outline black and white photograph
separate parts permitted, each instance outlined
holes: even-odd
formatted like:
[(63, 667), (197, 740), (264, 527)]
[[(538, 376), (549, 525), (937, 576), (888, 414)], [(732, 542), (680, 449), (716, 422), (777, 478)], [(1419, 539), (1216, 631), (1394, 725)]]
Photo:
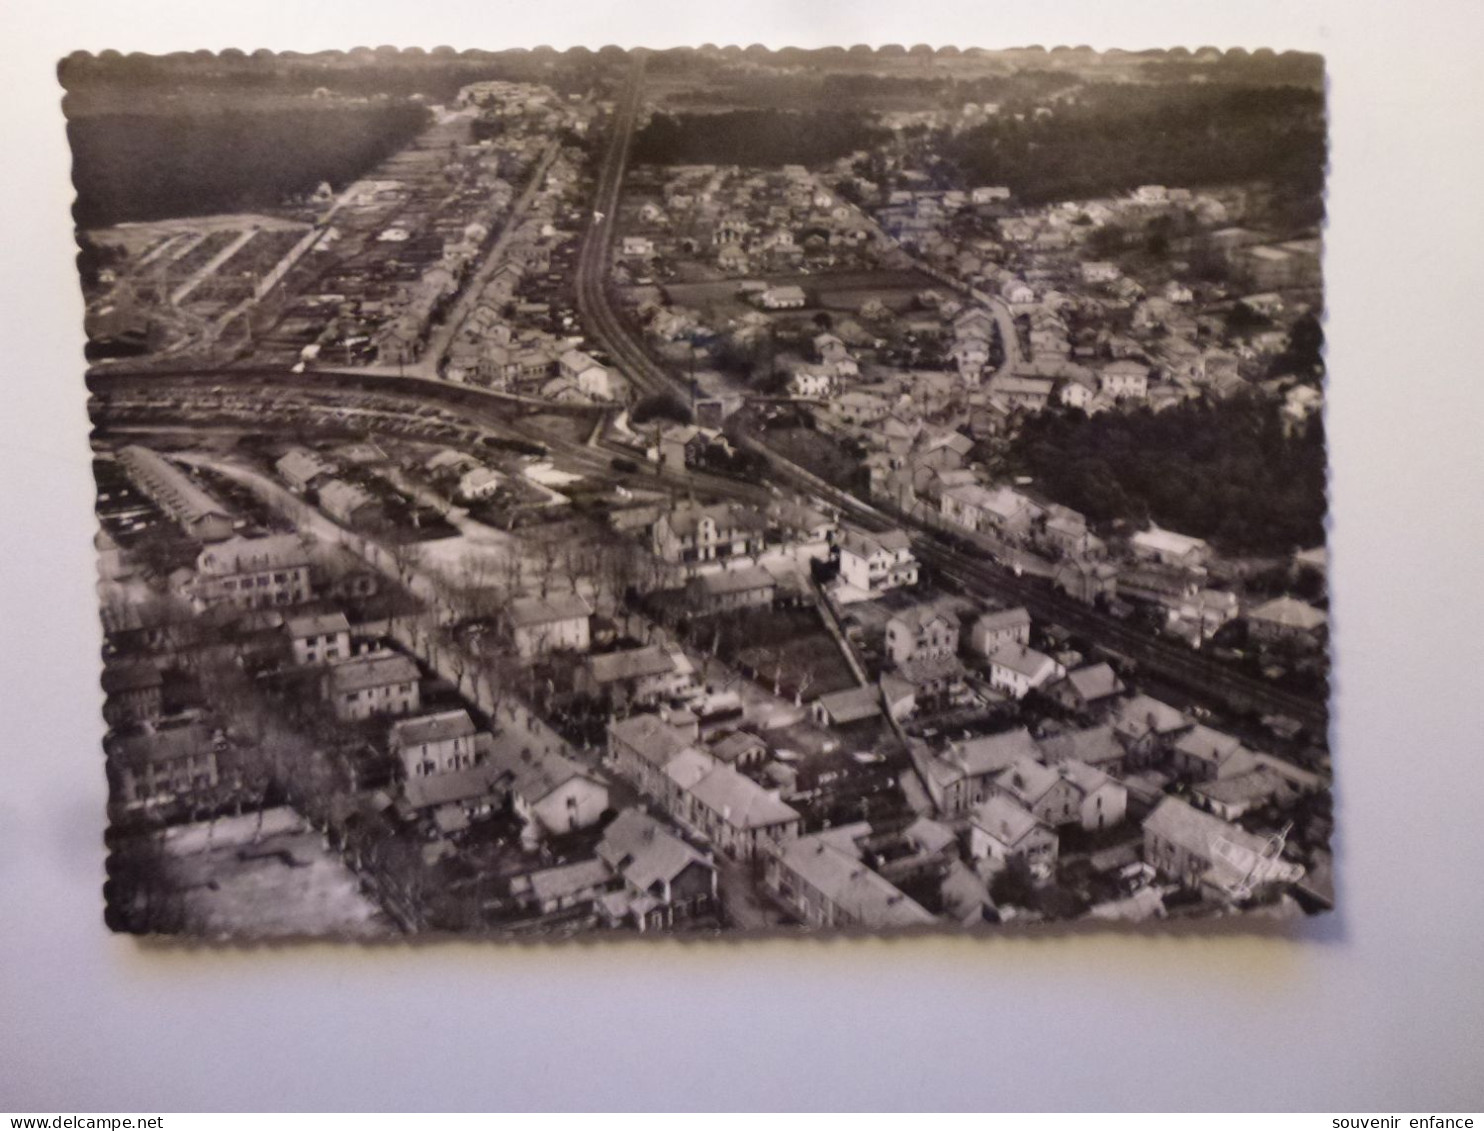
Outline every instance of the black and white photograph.
[(1267, 50), (701, 48), (75, 54), (61, 62), (87, 350), (108, 791), (106, 922), (116, 932), (209, 938), (774, 933), (1300, 917), (1332, 910), (1322, 248), (1327, 137), (1322, 57)]

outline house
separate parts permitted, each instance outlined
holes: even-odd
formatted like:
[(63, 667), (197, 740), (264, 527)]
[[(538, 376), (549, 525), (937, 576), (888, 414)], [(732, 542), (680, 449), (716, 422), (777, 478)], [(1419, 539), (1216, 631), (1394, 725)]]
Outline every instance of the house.
[(777, 582), (773, 575), (761, 567), (750, 566), (739, 569), (727, 569), (694, 576), (687, 585), (687, 596), (691, 607), (696, 614), (706, 616), (748, 608), (768, 608), (773, 605), (777, 592)]
[(613, 707), (649, 704), (681, 696), (694, 689), (696, 685), (694, 667), (679, 647), (649, 646), (586, 657), (574, 683), (579, 692), (603, 698)]
[(420, 674), (416, 664), (408, 657), (392, 652), (379, 652), (343, 660), (329, 668), (323, 680), (324, 693), (338, 718), (344, 721), (362, 720), (375, 715), (407, 715), (420, 709)]
[(812, 343), (815, 352), (821, 362), (830, 363), (848, 359), (851, 355), (843, 340), (833, 333), (825, 332), (815, 336)]
[(342, 479), (330, 479), (318, 488), (318, 503), (321, 510), (328, 516), (343, 526), (358, 530), (372, 529), (381, 525), (385, 520), (384, 507), (367, 490)]
[(1114, 281), (1122, 274), (1116, 264), (1108, 261), (1084, 261), (1079, 266), (1079, 270), (1082, 281), (1087, 284), (1109, 283)]
[(1093, 766), (1075, 759), (1068, 759), (1055, 767), (1062, 777), (1073, 785), (1078, 795), (1078, 821), (1084, 830), (1095, 831), (1116, 826), (1124, 820), (1127, 810), (1128, 790), (1122, 783), (1111, 776), (1102, 768)]
[(1179, 710), (1145, 694), (1139, 694), (1116, 704), (1110, 719), (1115, 735), (1127, 753), (1126, 764), (1131, 769), (1162, 763), (1168, 755), (1175, 741), (1193, 725), (1193, 721)]
[(581, 393), (594, 400), (606, 401), (617, 399), (619, 387), (612, 372), (583, 351), (572, 349), (561, 354), (558, 359), (558, 375), (574, 383)]
[(943, 750), (922, 761), (924, 779), (931, 799), (942, 817), (950, 819), (961, 816), (993, 794), (993, 778), (1021, 758), (1037, 759), (1039, 750), (1026, 728), (1022, 727), (1007, 732), (949, 743)]
[(888, 619), (885, 630), (885, 649), (897, 665), (916, 659), (937, 659), (955, 656), (959, 648), (960, 628), (959, 618), (953, 610), (935, 603), (919, 603), (895, 613)]
[(586, 909), (593, 914), (600, 899), (617, 888), (621, 882), (602, 859), (589, 858), (536, 871), (512, 880), (510, 886), (511, 895), (523, 899), (543, 916)]
[(956, 655), (920, 656), (903, 661), (897, 666), (894, 675), (912, 687), (912, 712), (921, 703), (934, 698), (961, 696), (965, 690), (967, 673), (962, 663)]
[(923, 926), (935, 922), (933, 915), (864, 862), (861, 842), (871, 835), (871, 825), (861, 822), (790, 840), (766, 859), (764, 882), (768, 889), (808, 927), (859, 927), (877, 929)]
[(1167, 795), (1144, 821), (1144, 861), (1180, 884), (1226, 901), (1243, 902), (1266, 889), (1286, 887), (1302, 878), (1304, 867), (1282, 859), (1280, 840), (1256, 836), (1212, 814), (1205, 813), (1179, 798)]
[(839, 551), (840, 577), (850, 588), (875, 596), (895, 588), (916, 585), (919, 574), (919, 566), (906, 533), (898, 529), (875, 533), (846, 528), (841, 534)]
[(696, 465), (701, 462), (706, 451), (715, 439), (720, 439), (724, 445), (725, 441), (717, 432), (692, 425), (668, 424), (659, 431), (654, 442), (646, 451), (646, 457), (652, 462), (668, 468), (682, 468)]
[(1089, 559), (1102, 557), (1106, 552), (1106, 544), (1089, 530), (1084, 516), (1068, 508), (1052, 507), (1048, 512), (1046, 520), (1036, 533), (1036, 542), (1059, 558)]
[(1126, 752), (1111, 722), (1081, 730), (1062, 732), (1039, 740), (1038, 744), (1045, 764), (1054, 765), (1070, 762), (1078, 762), (1108, 772), (1119, 772), (1124, 768)]
[(512, 732), (504, 732), (495, 736), (488, 762), (497, 770), (496, 784), (509, 798), (513, 810), (535, 836), (544, 833), (557, 835), (589, 827), (599, 822), (609, 803), (608, 787), (577, 763), (548, 747), (538, 749)]
[(767, 790), (728, 765), (718, 765), (688, 790), (695, 824), (706, 838), (723, 852), (741, 861), (750, 861), (761, 853), (799, 835), (802, 822), (800, 814), (780, 799), (776, 792)]
[(838, 377), (834, 371), (820, 367), (801, 365), (793, 371), (788, 381), (787, 390), (791, 396), (803, 399), (826, 399), (834, 394), (838, 386)]
[(989, 666), (989, 682), (992, 687), (1016, 699), (1021, 699), (1028, 693), (1064, 676), (1067, 670), (1050, 656), (1017, 642), (1004, 641), (986, 655)]
[(694, 723), (687, 727), (676, 726), (654, 714), (641, 714), (608, 723), (608, 759), (615, 770), (643, 794), (659, 802), (663, 809), (677, 819), (690, 823), (689, 788), (721, 763), (695, 747), (698, 728)]
[(640, 931), (672, 929), (687, 922), (712, 916), (718, 908), (718, 872), (712, 860), (667, 830), (661, 823), (638, 808), (623, 810), (607, 827), (594, 852), (623, 882), (622, 888), (599, 898), (599, 912), (610, 925), (631, 927)]
[(1119, 359), (1111, 362), (1102, 368), (1098, 375), (1100, 390), (1105, 394), (1115, 399), (1143, 399), (1148, 395), (1149, 367), (1132, 359)]
[(712, 741), (708, 749), (710, 753), (719, 763), (732, 765), (744, 768), (761, 766), (768, 756), (769, 750), (768, 744), (756, 735), (746, 731), (738, 730)]
[(793, 285), (769, 287), (757, 294), (756, 301), (763, 309), (772, 310), (797, 309), (806, 306), (806, 295), (801, 287)]
[(997, 795), (973, 808), (970, 819), (970, 856), (976, 861), (984, 861), (990, 870), (999, 871), (1015, 863), (1022, 864), (1038, 881), (1049, 878), (1055, 868), (1059, 846), (1056, 832), (1006, 795)]
[(1204, 570), (1211, 557), (1211, 549), (1204, 540), (1154, 527), (1147, 531), (1136, 533), (1130, 541), (1130, 549), (1137, 559), (1174, 567), (1194, 572)]
[(1056, 382), (1052, 378), (1009, 374), (997, 374), (987, 386), (989, 394), (1011, 408), (1020, 408), (1035, 412), (1042, 410), (1049, 404)]
[(996, 794), (1007, 796), (1039, 820), (1054, 828), (1080, 821), (1081, 792), (1065, 772), (1065, 763), (1055, 767), (1047, 766), (1028, 756), (1022, 756), (993, 778), (993, 788)]
[(859, 686), (820, 696), (812, 705), (811, 712), (814, 719), (821, 726), (842, 726), (879, 717), (882, 712), (878, 689), (871, 686)]
[(628, 235), (623, 237), (621, 243), (620, 256), (624, 258), (649, 258), (655, 256), (655, 247), (652, 239), (642, 236)]
[(749, 261), (746, 253), (738, 243), (726, 243), (719, 251), (717, 257), (717, 264), (724, 271), (735, 274), (745, 273), (749, 268)]
[(500, 800), (496, 784), (498, 770), (487, 763), (479, 763), (468, 768), (408, 778), (403, 784), (403, 798), (407, 810), (416, 815), (432, 811), (433, 826), (439, 833), (446, 834), (467, 829), (473, 820), (486, 817), (495, 812)]
[(767, 513), (769, 539), (794, 550), (795, 556), (821, 560), (829, 557), (834, 539), (839, 529), (838, 521), (829, 514), (798, 502), (782, 501), (769, 506)]
[(731, 504), (701, 505), (689, 501), (678, 505), (655, 522), (651, 532), (652, 548), (656, 555), (666, 562), (688, 564), (718, 561), (761, 553), (765, 547), (766, 520), (758, 511)]
[(971, 532), (992, 534), (1000, 538), (1011, 539), (1026, 535), (1041, 509), (1024, 496), (1007, 486), (991, 490), (975, 483), (945, 489), (940, 498), (941, 512), (948, 521)]
[(982, 656), (987, 656), (1001, 645), (1007, 643), (1028, 645), (1032, 620), (1027, 610), (1022, 607), (987, 612), (976, 619), (970, 630), (969, 645), (972, 651)]
[(275, 462), (275, 471), (292, 489), (301, 494), (315, 486), (317, 482), (334, 476), (337, 470), (336, 465), (310, 449), (295, 446)]
[(117, 460), (131, 480), (192, 539), (206, 543), (221, 542), (232, 537), (234, 524), (232, 513), (179, 467), (151, 449), (130, 444), (118, 451)]
[(289, 638), (295, 665), (310, 666), (336, 662), (351, 657), (350, 625), (344, 613), (334, 612), (287, 619), (285, 626)]
[(1254, 640), (1264, 644), (1288, 642), (1314, 643), (1320, 639), (1327, 625), (1327, 613), (1297, 599), (1283, 595), (1248, 610), (1246, 617), (1249, 633)]
[(312, 597), (309, 557), (306, 545), (297, 534), (281, 533), (255, 538), (235, 537), (205, 547), (198, 556), (192, 598), (198, 610), (228, 605), (249, 609), (305, 603)]
[(886, 398), (872, 392), (858, 389), (840, 395), (829, 404), (829, 416), (843, 424), (869, 425), (880, 421), (889, 414), (891, 406)]
[(1079, 600), (1089, 604), (1095, 603), (1099, 598), (1110, 599), (1117, 595), (1120, 569), (1112, 563), (1086, 560), (1067, 560), (1058, 565), (1052, 579), (1055, 588)]
[(980, 186), (970, 189), (970, 201), (976, 205), (993, 203), (1010, 199), (1011, 194), (1010, 189), (1002, 186)]
[(1090, 715), (1106, 709), (1127, 689), (1110, 665), (1104, 662), (1073, 669), (1062, 679), (1045, 687), (1046, 694), (1066, 709), (1079, 714)]
[(217, 753), (220, 744), (206, 725), (192, 721), (184, 725), (144, 729), (130, 734), (109, 734), (105, 740), (105, 750), (118, 787), (112, 797), (127, 810), (168, 803), (179, 799), (208, 796), (221, 781)]
[(1203, 782), (1193, 786), (1190, 791), (1191, 802), (1226, 821), (1237, 821), (1248, 812), (1273, 802), (1288, 803), (1302, 792), (1291, 780), (1272, 768), (1259, 764), (1256, 768), (1248, 772), (1223, 779)]
[(105, 665), (102, 676), (102, 689), (107, 697), (104, 707), (104, 718), (110, 727), (118, 727), (133, 723), (149, 723), (159, 719), (163, 711), (163, 678), (155, 664), (148, 659), (110, 661)]
[(575, 592), (541, 597), (532, 596), (519, 598), (511, 603), (505, 615), (512, 639), (522, 660), (529, 660), (549, 653), (563, 651), (586, 652), (590, 646), (590, 618), (593, 610), (586, 600)]
[(505, 478), (501, 473), (489, 467), (479, 466), (466, 471), (458, 481), (457, 494), (461, 499), (472, 502), (485, 501), (497, 495), (504, 486)]
[(456, 709), (435, 714), (400, 720), (391, 727), (388, 739), (389, 750), (400, 761), (406, 780), (473, 768), (476, 758), (476, 728), (466, 710)]
[(1023, 280), (1016, 278), (1010, 278), (1001, 286), (1000, 295), (1006, 302), (1013, 306), (1021, 306), (1034, 304), (1036, 300), (1034, 289)]
[(1177, 737), (1171, 747), (1171, 764), (1175, 772), (1199, 781), (1219, 780), (1248, 772), (1257, 765), (1256, 755), (1242, 745), (1241, 741), (1237, 738), (1198, 724)]

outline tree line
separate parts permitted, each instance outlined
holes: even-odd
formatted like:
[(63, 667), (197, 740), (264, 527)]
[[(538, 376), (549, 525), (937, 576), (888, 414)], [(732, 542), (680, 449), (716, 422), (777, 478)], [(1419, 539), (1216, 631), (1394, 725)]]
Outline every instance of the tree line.
[(77, 196), (73, 215), (79, 227), (100, 227), (124, 222), (277, 207), (289, 198), (313, 192), (322, 181), (341, 189), (412, 140), (428, 123), (428, 110), (412, 102), (345, 106), (270, 106), (209, 112), (123, 113), (76, 118), (68, 123)]
[(945, 140), (941, 151), (970, 184), (1005, 184), (1026, 204), (1112, 195), (1146, 183), (1192, 186), (1267, 181), (1318, 199), (1322, 192), (1326, 148), (1323, 92), (1299, 87), (1100, 85), (1087, 87), (1049, 115), (1000, 116)]
[(637, 135), (632, 146), (634, 162), (664, 165), (709, 164), (766, 167), (794, 164), (817, 165), (874, 145), (885, 138), (885, 132), (871, 124), (867, 115), (851, 111), (829, 110), (797, 112), (774, 109), (745, 109), (713, 114), (655, 114)]
[(1030, 476), (1048, 497), (1082, 512), (1096, 524), (1127, 520), (1139, 526), (1148, 522), (1211, 541), (1230, 553), (1282, 554), (1323, 541), (1326, 506), (1326, 458), (1322, 421), (1318, 416), (1294, 434), (1285, 430), (1274, 400), (1249, 392), (1218, 402), (1191, 401), (1155, 413), (1145, 409), (1088, 416), (1080, 412), (1039, 414), (1027, 420), (1010, 446), (1007, 459), (1012, 470)]

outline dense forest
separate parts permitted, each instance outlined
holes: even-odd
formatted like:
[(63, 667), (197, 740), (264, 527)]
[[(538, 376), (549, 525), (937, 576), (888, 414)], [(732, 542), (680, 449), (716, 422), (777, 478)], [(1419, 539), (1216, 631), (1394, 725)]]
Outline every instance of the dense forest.
[(1059, 105), (1052, 114), (1020, 120), (1004, 115), (945, 140), (942, 151), (970, 184), (1005, 184), (1026, 204), (1099, 197), (1150, 183), (1192, 186), (1264, 181), (1282, 185), (1286, 190), (1320, 199), (1326, 154), (1323, 92), (1299, 87), (1104, 85), (1082, 88), (1074, 100)]
[(259, 51), (249, 56), (239, 51), (180, 53), (163, 56), (77, 53), (59, 65), (60, 82), (83, 107), (91, 107), (100, 100), (214, 92), (303, 95), (322, 90), (349, 97), (421, 95), (438, 102), (451, 101), (462, 87), (478, 81), (497, 80), (547, 83), (563, 93), (584, 91), (602, 76), (616, 74), (625, 63), (622, 53), (575, 50), (560, 54), (554, 51), (467, 52), (378, 49), (305, 55)]
[(1056, 501), (1085, 513), (1094, 523), (1125, 519), (1140, 524), (1150, 520), (1166, 528), (1210, 540), (1230, 553), (1281, 554), (1322, 542), (1326, 500), (1326, 466), (1322, 420), (1316, 416), (1301, 433), (1286, 437), (1273, 400), (1250, 393), (1213, 404), (1192, 402), (1162, 411), (1105, 412), (1090, 418), (1080, 413), (1043, 413), (1027, 420), (1007, 455), (1012, 470), (1034, 477), (1036, 487)]
[(426, 125), (429, 111), (414, 102), (383, 102), (375, 104), (314, 106), (303, 103), (203, 112), (90, 115), (68, 122), (77, 197), (73, 214), (78, 227), (93, 228), (117, 223), (275, 207), (291, 196), (312, 192), (323, 180), (342, 188), (412, 139)]
[(885, 135), (860, 112), (824, 111), (801, 113), (772, 109), (764, 110), (738, 110), (714, 114), (655, 114), (635, 138), (633, 149), (635, 163), (673, 164), (726, 164), (757, 167), (824, 163), (879, 142)]

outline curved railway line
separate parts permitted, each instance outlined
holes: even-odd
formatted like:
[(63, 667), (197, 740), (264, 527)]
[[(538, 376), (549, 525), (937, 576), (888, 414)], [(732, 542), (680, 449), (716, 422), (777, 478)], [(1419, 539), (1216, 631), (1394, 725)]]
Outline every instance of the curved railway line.
[[(521, 417), (535, 413), (569, 415), (597, 422), (605, 407), (560, 404), (422, 377), (319, 370), (299, 374), (273, 369), (134, 371), (109, 368), (90, 373), (94, 420), (100, 427), (179, 423), (180, 399), (164, 395), (166, 390), (221, 403), (235, 395), (258, 408), (258, 419), (228, 425), (261, 432), (273, 412), (288, 415), (297, 436), (378, 432), (454, 446), (479, 447), (487, 435), (538, 444), (580, 469), (613, 475), (613, 457), (634, 457), (630, 449), (565, 441), (520, 426)], [(734, 443), (767, 459), (775, 483), (828, 502), (852, 522), (873, 532), (899, 526), (912, 530), (917, 554), (946, 580), (978, 593), (1023, 605), (1039, 620), (1056, 624), (1203, 698), (1242, 710), (1290, 716), (1320, 736), (1328, 725), (1326, 703), (1274, 687), (1179, 645), (1154, 637), (988, 559), (976, 558), (943, 544), (937, 531), (865, 501), (784, 458), (735, 416), (728, 429)], [(607, 287), (607, 273), (624, 175), (639, 105), (643, 60), (637, 62), (615, 118), (576, 272), (577, 306), (586, 328), (640, 391), (690, 396), (686, 383), (657, 363), (614, 310)], [(631, 475), (689, 493), (766, 504), (775, 493), (768, 486), (685, 469), (664, 468)], [(459, 419), (439, 438), (417, 434), (417, 421), (429, 421), (430, 401), (459, 409)], [(344, 399), (377, 397), (377, 405), (344, 406)], [(251, 396), (231, 388), (239, 382), (255, 391)]]
[[(1036, 618), (1059, 625), (1190, 691), (1233, 708), (1294, 717), (1317, 736), (1326, 733), (1329, 710), (1324, 702), (1271, 686), (1179, 645), (1149, 635), (1039, 583), (1019, 576), (995, 561), (978, 560), (944, 545), (933, 532), (913, 520), (891, 514), (818, 477), (779, 454), (738, 422), (729, 429), (734, 442), (767, 460), (776, 481), (829, 502), (858, 525), (877, 531), (895, 526), (911, 528), (918, 557), (936, 568), (943, 578), (963, 584), (967, 589), (1024, 605)], [(637, 64), (615, 123), (599, 184), (594, 220), (587, 233), (578, 265), (578, 305), (585, 324), (636, 384), (645, 391), (690, 394), (684, 383), (656, 363), (613, 310), (606, 287), (606, 275), (622, 183), (639, 103), (642, 64)]]

